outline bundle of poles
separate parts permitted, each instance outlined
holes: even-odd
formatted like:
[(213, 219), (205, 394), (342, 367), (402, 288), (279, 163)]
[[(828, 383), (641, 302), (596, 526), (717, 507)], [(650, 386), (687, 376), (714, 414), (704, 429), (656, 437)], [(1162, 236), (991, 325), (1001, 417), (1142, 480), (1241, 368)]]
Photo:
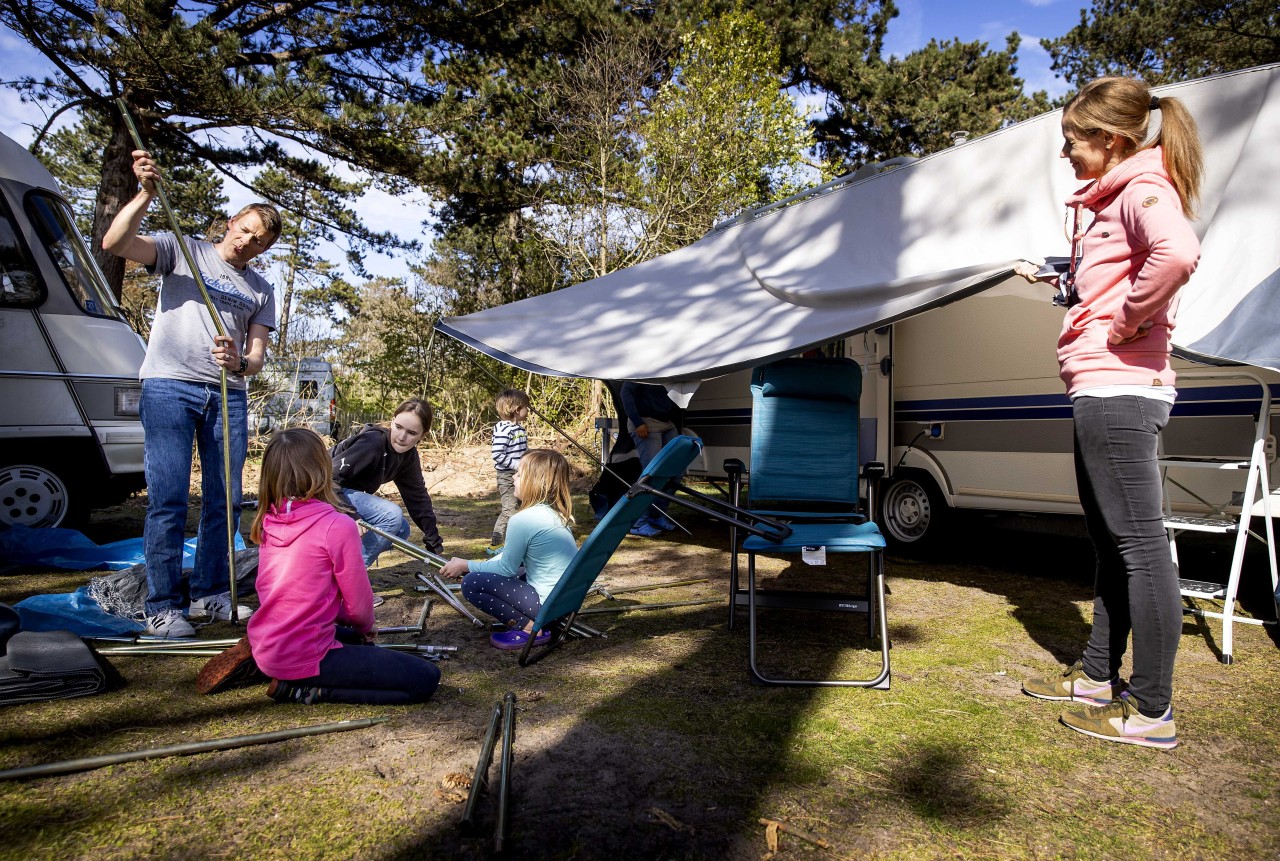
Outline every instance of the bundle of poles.
[(509, 831), (508, 818), (515, 724), (516, 697), (513, 692), (507, 691), (501, 702), (495, 705), (483, 741), (460, 824), (463, 830), (468, 832), (474, 829), (478, 803), (481, 794), (488, 784), (488, 772), (491, 765), (500, 727), (502, 731), (502, 739), (499, 763), (497, 808), (494, 835), (494, 852), (500, 856), (506, 847), (506, 841)]

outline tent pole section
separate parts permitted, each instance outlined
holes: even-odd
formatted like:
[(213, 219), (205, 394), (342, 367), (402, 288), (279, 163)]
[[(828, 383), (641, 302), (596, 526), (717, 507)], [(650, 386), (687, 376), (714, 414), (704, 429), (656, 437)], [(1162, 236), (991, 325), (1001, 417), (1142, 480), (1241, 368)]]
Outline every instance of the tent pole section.
[(0, 780), (50, 776), (80, 772), (132, 761), (209, 752), (271, 743), (301, 737), (366, 728), (387, 721), (387, 716), (336, 722), (256, 734), (180, 744), (137, 751), (104, 755), (11, 769), (0, 771)]
[(461, 826), (465, 829), (470, 829), (474, 824), (475, 811), (481, 794), (487, 782), (487, 773), (492, 760), (498, 732), (503, 715), (503, 707), (499, 704), (494, 708), (484, 737), (461, 820)]
[(502, 705), (503, 719), (503, 736), (500, 761), (497, 812), (494, 843), (495, 853), (499, 855), (503, 853), (509, 829), (509, 802), (515, 728), (516, 695), (509, 690), (504, 696)]
[(388, 540), (398, 549), (437, 568), (441, 568), (447, 563), (446, 559), (406, 540), (372, 525), (363, 520), (357, 520), (357, 525), (365, 530), (370, 531)]

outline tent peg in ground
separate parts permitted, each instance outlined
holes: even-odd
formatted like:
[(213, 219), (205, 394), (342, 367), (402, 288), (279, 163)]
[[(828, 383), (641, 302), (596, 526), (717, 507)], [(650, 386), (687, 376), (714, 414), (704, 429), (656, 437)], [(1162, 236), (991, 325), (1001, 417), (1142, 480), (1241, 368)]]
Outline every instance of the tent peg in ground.
[(460, 824), (464, 831), (469, 833), (474, 829), (476, 812), (480, 795), (488, 785), (488, 772), (491, 765), (500, 726), (502, 737), (499, 765), (497, 808), (494, 835), (494, 852), (499, 855), (503, 854), (509, 831), (509, 807), (515, 724), (516, 695), (509, 691), (504, 694), (503, 700), (494, 706), (483, 741)]

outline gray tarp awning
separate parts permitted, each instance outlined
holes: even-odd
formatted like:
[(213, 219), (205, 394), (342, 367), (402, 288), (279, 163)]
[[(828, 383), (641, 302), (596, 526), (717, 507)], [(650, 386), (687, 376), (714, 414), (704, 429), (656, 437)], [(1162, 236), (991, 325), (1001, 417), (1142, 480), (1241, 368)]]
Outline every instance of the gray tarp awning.
[[(1006, 280), (1020, 258), (1069, 254), (1063, 227), (1064, 200), (1077, 184), (1060, 158), (1060, 113), (1055, 111), (957, 147), (736, 224), (669, 254), (556, 292), (440, 322), (437, 329), (503, 362), (541, 374), (676, 383), (707, 379), (903, 318)], [(1202, 237), (1202, 261), (1181, 297), (1175, 347), (1199, 355), (1280, 370), (1280, 162), (1280, 64), (1158, 89), (1185, 101), (1198, 122), (1206, 153), (1206, 173), (1196, 230)]]

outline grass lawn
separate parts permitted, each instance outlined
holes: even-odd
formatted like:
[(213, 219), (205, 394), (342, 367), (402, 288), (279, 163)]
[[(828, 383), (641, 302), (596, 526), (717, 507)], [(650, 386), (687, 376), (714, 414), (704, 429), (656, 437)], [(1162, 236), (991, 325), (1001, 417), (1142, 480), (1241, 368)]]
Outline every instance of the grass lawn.
[[(615, 606), (720, 597), (714, 604), (584, 617), (608, 637), (574, 642), (524, 670), (448, 607), (435, 605), (421, 641), (459, 646), (435, 699), (421, 708), (273, 705), (260, 685), (202, 698), (192, 687), (201, 657), (113, 657), (128, 685), (101, 696), (9, 707), (0, 714), (0, 769), (385, 714), (391, 720), (372, 728), (220, 752), (131, 763), (67, 776), (0, 783), (0, 859), (273, 858), (490, 858), (496, 798), (481, 800), (478, 834), (461, 834), (457, 823), (489, 713), (507, 690), (518, 700), (509, 847), (512, 857), (550, 859), (972, 859), (1137, 858), (1255, 859), (1280, 857), (1280, 651), (1270, 629), (1238, 625), (1234, 666), (1216, 661), (1220, 624), (1186, 617), (1174, 685), (1180, 747), (1169, 752), (1104, 743), (1071, 732), (1055, 721), (1062, 707), (1020, 694), (1023, 678), (1051, 674), (1077, 658), (1088, 632), (1091, 566), (1087, 542), (975, 529), (932, 560), (890, 556), (888, 614), (894, 672), (891, 690), (761, 688), (747, 679), (745, 623), (728, 630), (726, 530), (675, 511), (693, 533), (626, 541), (601, 578), (616, 587), (703, 576), (705, 583), (620, 595)], [(861, 617), (774, 613), (761, 620), (761, 663), (777, 671), (871, 675), (879, 660)], [(497, 497), (453, 497), (435, 494), (448, 551), (475, 557), (486, 544)], [(414, 624), (422, 605), (413, 559), (385, 554), (370, 576), (387, 600), (377, 613), (383, 625)], [(73, 590), (91, 574), (26, 570), (0, 578), (0, 600), (12, 604), (31, 594)], [(97, 516), (87, 532), (101, 542), (141, 533), (141, 509), (137, 501)], [(862, 570), (839, 558), (825, 570), (771, 561), (765, 569), (785, 583), (817, 578), (855, 581)], [(1225, 552), (1213, 547), (1192, 555), (1197, 565), (1226, 567)], [(201, 629), (202, 637), (235, 636), (225, 622)], [(783, 823), (775, 849), (762, 818)], [(580, 506), (580, 533), (591, 526), (589, 511)]]

